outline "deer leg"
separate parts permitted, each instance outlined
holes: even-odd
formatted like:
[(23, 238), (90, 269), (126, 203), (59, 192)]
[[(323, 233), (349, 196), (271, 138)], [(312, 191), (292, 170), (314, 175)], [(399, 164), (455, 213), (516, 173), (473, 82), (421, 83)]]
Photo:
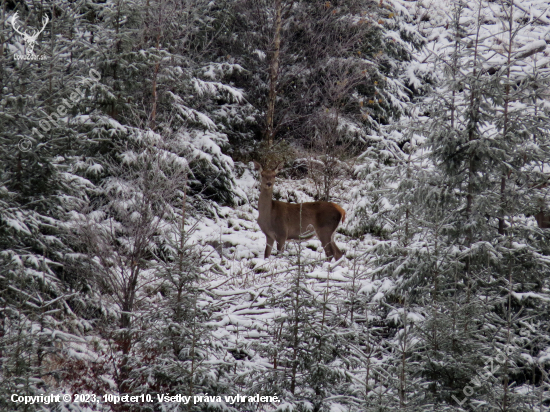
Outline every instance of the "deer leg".
[(334, 240), (332, 238), (331, 240), (331, 244), (335, 259), (337, 262), (343, 255), (343, 254), (339, 248), (337, 246)]
[(322, 244), (324, 250), (326, 254), (328, 262), (329, 261), (331, 261), (334, 254), (333, 249), (333, 245), (331, 241), (331, 235), (323, 232), (321, 231), (318, 235), (319, 238)]
[(277, 239), (277, 244), (278, 254), (282, 254), (284, 250), (286, 241), (286, 238), (281, 238)]
[(266, 247), (264, 255), (264, 259), (267, 259), (271, 254), (271, 253), (275, 239), (272, 238), (266, 235)]

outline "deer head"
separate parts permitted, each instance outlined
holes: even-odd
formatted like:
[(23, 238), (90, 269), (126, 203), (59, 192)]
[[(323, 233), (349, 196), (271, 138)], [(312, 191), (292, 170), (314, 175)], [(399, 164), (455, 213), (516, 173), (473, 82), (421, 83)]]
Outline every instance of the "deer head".
[(18, 12), (16, 12), (12, 18), (11, 22), (12, 28), (13, 26), (14, 31), (22, 36), (24, 41), (27, 48), (27, 55), (34, 55), (34, 46), (38, 37), (44, 30), (46, 26), (49, 21), (49, 17), (46, 15), (43, 19), (43, 27), (39, 30), (34, 30), (32, 34), (28, 34), (25, 32), (23, 32), (16, 27), (16, 24), (18, 16)]
[(255, 169), (259, 171), (261, 180), (261, 189), (272, 190), (275, 183), (275, 179), (276, 175), (280, 172), (280, 167), (283, 163), (281, 162), (273, 169), (268, 169), (264, 170), (258, 162), (254, 161)]

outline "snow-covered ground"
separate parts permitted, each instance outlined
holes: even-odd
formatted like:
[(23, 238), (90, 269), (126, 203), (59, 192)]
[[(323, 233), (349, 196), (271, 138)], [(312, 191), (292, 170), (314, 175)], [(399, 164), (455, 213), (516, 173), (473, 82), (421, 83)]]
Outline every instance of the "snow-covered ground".
[[(368, 256), (368, 251), (379, 241), (371, 236), (354, 239), (344, 234), (347, 222), (342, 223), (335, 235), (335, 240), (345, 255), (340, 261), (327, 262), (319, 240), (315, 238), (299, 243), (295, 241), (287, 242), (285, 253), (278, 254), (275, 248), (271, 257), (264, 259), (265, 237), (257, 223), (259, 186), (256, 175), (250, 167), (238, 178), (237, 183), (248, 198), (248, 203), (234, 207), (218, 207), (217, 218), (201, 218), (199, 222), (189, 222), (190, 226), (196, 223), (196, 230), (192, 235), (193, 241), (204, 247), (207, 263), (204, 275), (208, 282), (202, 286), (217, 303), (217, 309), (209, 324), (216, 329), (213, 334), (227, 346), (245, 350), (254, 358), (253, 343), (259, 338), (269, 336), (268, 330), (274, 319), (285, 315), (284, 309), (274, 306), (270, 299), (274, 296), (288, 292), (297, 276), (299, 254), (302, 267), (302, 281), (309, 290), (316, 291), (319, 301), (330, 295), (330, 300), (353, 294), (369, 295), (375, 301), (395, 287), (390, 279), (378, 279), (368, 267), (369, 258), (353, 259), (358, 255)], [(280, 196), (279, 200), (313, 201), (313, 184), (306, 179), (292, 180), (278, 177), (273, 196)], [(346, 197), (355, 181), (347, 181), (333, 199), (348, 211), (350, 200)], [(255, 359), (261, 364), (266, 359)]]

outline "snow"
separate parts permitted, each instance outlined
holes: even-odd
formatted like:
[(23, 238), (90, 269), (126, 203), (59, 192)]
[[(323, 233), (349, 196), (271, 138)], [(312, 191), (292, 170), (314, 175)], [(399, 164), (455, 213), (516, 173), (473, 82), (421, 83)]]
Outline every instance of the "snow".
[(518, 300), (520, 302), (529, 298), (538, 299), (545, 301), (550, 301), (550, 299), (549, 298), (544, 296), (537, 293), (530, 292), (522, 293), (512, 292), (512, 296)]
[(224, 95), (229, 96), (231, 102), (235, 102), (238, 103), (242, 102), (244, 98), (243, 91), (238, 89), (234, 87), (229, 86), (220, 82), (212, 82), (200, 80), (195, 78), (192, 82), (196, 92), (199, 96), (210, 95), (216, 97), (220, 97)]
[(532, 51), (537, 49), (541, 51), (545, 49), (547, 45), (546, 41), (544, 40), (537, 40), (529, 43), (518, 49), (516, 53), (519, 55), (525, 55)]
[(203, 76), (214, 80), (222, 78), (223, 76), (227, 76), (231, 75), (235, 72), (242, 72), (246, 70), (240, 65), (232, 63), (211, 63), (206, 66), (202, 68), (203, 72)]
[(27, 226), (23, 221), (12, 219), (14, 218), (5, 218), (5, 222), (8, 227), (10, 227), (19, 232), (22, 232), (31, 235), (31, 232)]
[(550, 347), (548, 347), (543, 351), (542, 351), (540, 356), (538, 357), (537, 362), (541, 365), (543, 365), (545, 363), (550, 362)]
[(260, 50), (256, 49), (253, 53), (257, 55), (259, 59), (263, 61), (266, 57), (266, 53)]
[[(257, 225), (258, 182), (253, 166), (235, 162), (221, 150), (228, 141), (223, 124), (216, 116), (232, 116), (232, 105), (246, 103), (244, 91), (222, 81), (225, 76), (246, 71), (241, 65), (224, 62), (194, 67), (192, 75), (178, 67), (177, 74), (190, 76), (191, 97), (166, 91), (180, 127), (174, 134), (174, 152), (161, 147), (167, 139), (164, 129), (144, 130), (128, 127), (109, 117), (96, 114), (75, 116), (75, 123), (101, 129), (107, 138), (122, 136), (139, 145), (154, 148), (156, 158), (174, 169), (193, 169), (195, 160), (203, 160), (214, 177), (222, 173), (235, 178), (234, 191), (243, 202), (237, 206), (225, 206), (190, 195), (185, 225), (189, 242), (202, 255), (196, 283), (199, 310), (211, 315), (205, 337), (209, 340), (202, 365), (208, 365), (208, 377), (234, 367), (236, 380), (249, 376), (260, 376), (274, 365), (258, 348), (273, 342), (273, 331), (294, 315), (288, 299), (298, 285), (302, 298), (317, 306), (309, 314), (313, 326), (317, 315), (329, 319), (315, 333), (329, 327), (333, 335), (376, 332), (380, 345), (391, 349), (374, 354), (377, 378), (366, 381), (374, 387), (370, 393), (385, 396), (388, 389), (380, 378), (396, 377), (390, 358), (409, 330), (417, 333), (408, 340), (413, 345), (426, 345), (422, 329), (431, 315), (416, 306), (404, 307), (406, 291), (412, 289), (429, 302), (433, 272), (450, 270), (447, 266), (456, 264), (457, 288), (465, 287), (463, 264), (465, 255), (485, 256), (488, 267), (500, 265), (508, 252), (518, 254), (514, 264), (520, 265), (521, 256), (536, 257), (539, 263), (550, 260), (519, 236), (505, 246), (476, 238), (469, 248), (463, 243), (434, 247), (431, 216), (420, 216), (415, 223), (423, 226), (408, 240), (399, 237), (403, 222), (391, 221), (400, 208), (415, 195), (430, 203), (431, 188), (415, 187), (423, 173), (436, 171), (429, 161), (428, 137), (416, 132), (415, 124), (430, 121), (421, 110), (412, 111), (404, 130), (381, 130), (368, 135), (363, 124), (351, 117), (339, 117), (338, 132), (362, 135), (369, 147), (355, 167), (356, 179), (348, 179), (332, 197), (348, 211), (366, 209), (364, 216), (352, 215), (335, 235), (335, 240), (347, 255), (338, 262), (326, 263), (319, 239), (288, 243), (285, 251), (264, 259), (265, 237)], [(431, 72), (453, 53), (453, 40), (448, 29), (453, 1), (427, 2), (394, 0), (383, 3), (409, 19), (403, 30), (420, 28), (428, 42), (398, 78), (386, 79), (393, 104), (405, 112), (410, 109), (404, 83), (421, 90), (428, 75), (441, 76), (440, 71)], [(38, 295), (17, 289), (13, 283), (9, 292), (23, 296), (28, 307), (53, 312), (40, 312), (44, 320), (55, 325), (59, 310), (75, 321), (62, 331), (27, 320), (31, 334), (44, 334), (55, 343), (67, 359), (78, 362), (97, 362), (114, 368), (117, 348), (109, 345), (108, 333), (88, 339), (75, 335), (92, 330), (94, 319), (78, 319), (74, 303), (56, 309), (53, 301), (41, 302)], [(172, 209), (170, 217), (154, 218), (153, 225), (158, 227), (146, 263), (149, 267), (141, 269), (135, 316), (137, 337), (150, 332), (139, 323), (161, 329), (168, 322), (163, 318), (147, 323), (172, 290), (161, 288), (169, 255), (176, 249), (178, 222), (168, 220), (178, 215)], [(41, 225), (57, 235), (56, 225), (71, 229), (81, 229), (84, 223), (102, 231), (122, 232), (126, 229), (105, 211), (96, 210), (86, 214), (79, 209), (66, 212), (66, 222), (44, 219), (37, 223), (21, 212), (11, 210), (1, 216), (10, 234), (38, 236)], [(511, 47), (517, 60), (510, 72), (515, 81), (550, 63), (545, 39), (548, 35), (547, 25), (533, 24), (519, 29)], [(486, 70), (506, 63), (507, 39), (498, 23), (503, 12), (494, 1), (484, 12), (479, 45)], [(47, 288), (58, 283), (58, 273), (47, 267), (57, 263), (34, 255), (7, 249), (0, 252), (11, 270), (21, 274), (21, 279)], [(133, 209), (140, 195), (135, 186), (121, 179), (109, 178), (94, 197), (116, 194), (121, 198), (112, 206), (137, 222), (141, 215)], [(119, 273), (129, 269), (116, 256), (96, 257), (62, 251), (66, 268), (87, 258), (91, 273), (99, 267), (110, 275), (105, 281), (122, 282)], [(278, 178), (275, 193), (284, 201), (311, 201), (316, 190), (308, 179), (289, 180)], [(514, 282), (512, 296), (531, 318), (549, 300), (545, 282), (540, 291), (519, 291), (531, 286)], [(338, 358), (327, 365), (347, 378), (354, 393), (365, 390), (361, 367), (345, 365), (340, 355), (329, 355)], [(101, 301), (87, 316), (105, 315), (109, 322), (121, 313), (110, 293), (90, 292), (90, 299)], [(408, 170), (400, 169), (403, 143), (411, 136), (413, 176), (409, 193), (401, 186)], [(480, 150), (497, 147), (500, 130), (488, 121), (481, 126)], [(363, 232), (355, 238), (348, 233), (362, 219), (380, 223), (383, 234), (376, 236)], [(520, 4), (529, 11), (530, 21), (546, 22), (546, 2), (525, 1)], [(74, 168), (98, 178), (106, 169), (98, 162), (78, 159)], [(477, 25), (476, 5), (466, 4), (461, 22), (466, 30)], [(126, 166), (138, 166), (145, 153), (127, 149), (118, 158)], [(91, 190), (97, 189), (92, 182), (76, 174), (61, 172), (61, 179)], [(534, 354), (520, 353), (522, 363), (550, 362), (550, 348)], [(336, 397), (324, 401), (331, 412), (355, 410)], [(401, 174), (391, 182), (365, 180), (365, 176), (380, 178), (394, 165)], [(227, 348), (243, 348), (253, 359), (232, 361)], [(314, 409), (310, 402), (278, 404), (279, 410)], [(133, 252), (134, 244), (117, 232), (116, 246)], [(510, 103), (511, 115), (529, 110), (528, 101)], [(513, 217), (525, 227), (535, 227), (535, 220), (524, 215)], [(386, 40), (402, 43), (399, 30), (388, 30)], [(56, 236), (40, 236), (41, 245), (57, 245)], [(370, 345), (358, 334), (344, 351), (355, 345)], [(115, 391), (118, 385), (108, 375), (99, 378)], [(441, 239), (457, 228), (442, 223)], [(470, 73), (473, 67), (464, 59), (459, 65), (464, 74)], [(471, 50), (472, 34), (466, 34), (461, 47)], [(209, 100), (221, 100), (219, 111), (208, 109)], [(522, 169), (530, 174), (539, 165), (526, 163)], [(419, 278), (429, 284), (418, 291), (413, 289)], [(267, 54), (257, 48), (252, 53), (263, 61)], [(150, 352), (158, 357), (166, 355), (166, 347)], [(522, 150), (535, 152), (541, 148), (525, 145)], [(8, 189), (1, 187), (2, 199), (10, 196)], [(435, 356), (435, 366), (449, 366)], [(352, 302), (359, 309), (352, 321)], [(136, 339), (138, 351), (148, 346)], [(71, 160), (67, 157), (54, 159), (60, 164)], [(435, 172), (429, 185), (437, 186)], [(351, 348), (364, 357), (363, 348)], [(463, 196), (458, 189), (448, 195)], [(247, 116), (248, 122), (256, 122), (255, 116)], [(195, 96), (202, 104), (192, 106)], [(515, 393), (528, 393), (522, 386)], [(451, 295), (457, 291), (453, 289), (442, 292)], [(533, 265), (533, 278), (539, 275)], [(410, 329), (403, 328), (404, 317)], [(488, 287), (480, 282), (475, 288)], [(60, 195), (59, 201), (70, 202)], [(539, 172), (548, 171), (545, 164)], [(289, 372), (281, 365), (282, 374)], [(375, 205), (378, 215), (371, 213)]]

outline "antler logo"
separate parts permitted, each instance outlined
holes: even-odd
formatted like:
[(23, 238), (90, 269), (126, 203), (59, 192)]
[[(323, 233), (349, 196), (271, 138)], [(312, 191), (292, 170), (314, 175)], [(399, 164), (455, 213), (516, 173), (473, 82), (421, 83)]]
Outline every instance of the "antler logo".
[(18, 12), (16, 12), (11, 20), (11, 24), (13, 28), (16, 32), (22, 36), (25, 43), (26, 49), (26, 57), (30, 59), (36, 59), (36, 56), (34, 52), (34, 46), (36, 42), (38, 37), (44, 30), (49, 21), (49, 17), (45, 16), (43, 19), (43, 27), (39, 30), (35, 30), (30, 34), (20, 31), (16, 26), (17, 22)]

